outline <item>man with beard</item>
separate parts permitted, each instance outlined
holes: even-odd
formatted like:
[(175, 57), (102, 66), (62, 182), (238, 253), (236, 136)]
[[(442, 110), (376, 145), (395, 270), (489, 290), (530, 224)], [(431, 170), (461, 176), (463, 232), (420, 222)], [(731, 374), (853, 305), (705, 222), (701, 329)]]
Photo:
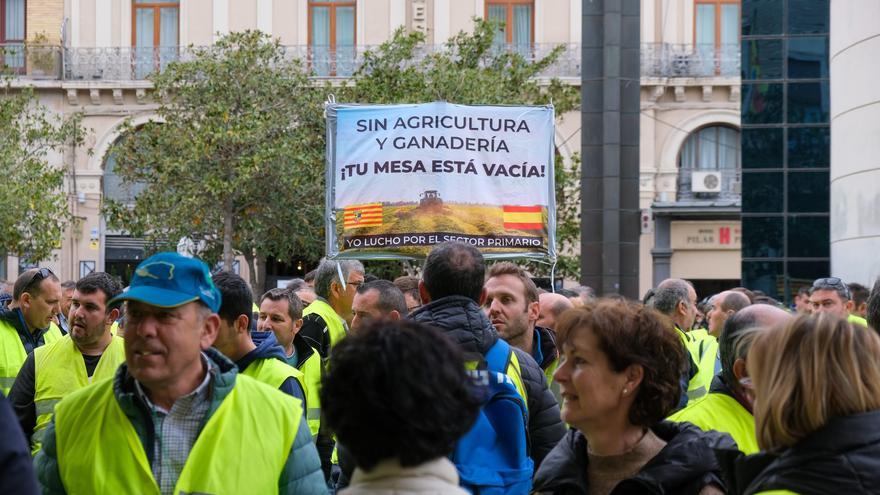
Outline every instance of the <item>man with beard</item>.
[(55, 404), (67, 395), (96, 381), (112, 377), (118, 366), (125, 360), (123, 340), (111, 334), (111, 326), (119, 315), (119, 308), (108, 308), (108, 302), (122, 292), (121, 284), (109, 274), (96, 271), (77, 282), (72, 297), (68, 317), (70, 332), (59, 340), (36, 349), (28, 356), (11, 390), (10, 399), (23, 431), (29, 440), (34, 456), (40, 449), (44, 432), (52, 417)]
[(545, 374), (549, 385), (552, 381), (552, 377), (558, 363), (558, 355), (555, 336), (551, 330), (536, 325), (540, 312), (539, 298), (535, 284), (520, 267), (510, 262), (500, 262), (491, 266), (488, 271), (488, 277), (484, 286), (487, 294), (484, 310), (501, 337), (511, 345), (524, 351), (533, 357)]

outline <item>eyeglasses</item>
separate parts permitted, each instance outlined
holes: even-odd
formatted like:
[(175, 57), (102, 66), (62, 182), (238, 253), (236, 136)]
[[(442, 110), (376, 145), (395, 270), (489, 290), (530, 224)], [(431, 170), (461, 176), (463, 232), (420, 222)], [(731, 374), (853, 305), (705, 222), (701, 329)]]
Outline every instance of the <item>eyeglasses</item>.
[(845, 294), (846, 299), (850, 299), (851, 297), (849, 289), (842, 279), (835, 277), (826, 277), (817, 279), (813, 282), (812, 287), (814, 289), (833, 289), (841, 291)]

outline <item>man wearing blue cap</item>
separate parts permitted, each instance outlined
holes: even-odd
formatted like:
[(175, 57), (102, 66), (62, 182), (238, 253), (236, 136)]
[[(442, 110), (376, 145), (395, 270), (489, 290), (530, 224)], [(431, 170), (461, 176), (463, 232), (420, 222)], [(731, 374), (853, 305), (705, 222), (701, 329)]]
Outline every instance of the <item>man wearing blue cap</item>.
[(204, 262), (171, 253), (159, 253), (139, 264), (128, 290), (110, 302), (126, 301), (125, 361), (112, 380), (102, 381), (71, 394), (56, 405), (53, 423), (48, 427), (36, 465), (43, 493), (144, 493), (157, 494), (200, 493), (326, 493), (316, 450), (297, 399), (246, 376), (239, 375), (233, 363), (211, 347), (218, 333), (221, 297)]

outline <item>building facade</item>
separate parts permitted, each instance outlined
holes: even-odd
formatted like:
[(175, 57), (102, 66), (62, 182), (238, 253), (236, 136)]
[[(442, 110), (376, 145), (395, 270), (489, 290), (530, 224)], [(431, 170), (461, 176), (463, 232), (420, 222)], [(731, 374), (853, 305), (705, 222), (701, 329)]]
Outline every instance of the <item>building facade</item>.
[(831, 143), (830, 240), (831, 273), (849, 282), (858, 282), (870, 287), (880, 274), (880, 198), (880, 96), (873, 84), (880, 75), (880, 65), (866, 62), (874, 59), (880, 48), (880, 3), (870, 0), (833, 1), (830, 6), (830, 45), (829, 56), (830, 76), (834, 83), (831, 87), (831, 131), (833, 138)]
[[(40, 68), (27, 56), (7, 58), (6, 65), (17, 70), (14, 84), (35, 86), (43, 103), (57, 113), (83, 112), (90, 134), (83, 149), (68, 149), (56, 161), (76, 171), (66, 179), (71, 210), (81, 221), (64, 236), (56, 259), (43, 261), (63, 278), (75, 279), (92, 270), (107, 270), (126, 276), (143, 255), (143, 245), (121, 232), (108, 231), (100, 215), (102, 197), (123, 195), (106, 150), (120, 137), (123, 123), (131, 117), (136, 125), (156, 116), (147, 76), (173, 59), (187, 56), (187, 46), (209, 45), (226, 32), (257, 28), (279, 38), (290, 52), (308, 59), (318, 77), (341, 78), (352, 72), (364, 50), (387, 40), (397, 27), (425, 32), (427, 44), (439, 47), (455, 33), (472, 29), (473, 16), (503, 20), (509, 28), (499, 33), (497, 42), (537, 58), (561, 43), (567, 47), (560, 60), (543, 75), (580, 85), (582, 0), (161, 0), (0, 0), (0, 10), (6, 13), (0, 44), (13, 47), (25, 40), (40, 40), (47, 55)], [(693, 277), (699, 288), (739, 280), (739, 70), (738, 34), (739, 0), (641, 0), (642, 69), (641, 84), (640, 151), (640, 205), (649, 218), (643, 227), (639, 257), (640, 291), (647, 290), (659, 276)], [(576, 111), (559, 117), (555, 139), (561, 155), (566, 159), (580, 149), (582, 127)], [(28, 264), (11, 255), (0, 266), (0, 277), (13, 278)], [(709, 185), (694, 187), (695, 178)]]
[(642, 1), (641, 125), (640, 134), (642, 227), (640, 285), (643, 292), (669, 276), (692, 280), (700, 298), (740, 283), (741, 207), (740, 124), (740, 66), (739, 43), (740, 1), (725, 0), (662, 1)]

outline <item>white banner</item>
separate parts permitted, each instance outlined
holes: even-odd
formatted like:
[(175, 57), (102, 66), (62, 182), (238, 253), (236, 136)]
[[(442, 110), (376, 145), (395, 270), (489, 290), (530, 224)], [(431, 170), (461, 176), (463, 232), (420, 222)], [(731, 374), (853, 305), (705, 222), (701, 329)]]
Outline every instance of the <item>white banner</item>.
[(378, 106), (328, 105), (328, 230), (328, 257), (412, 258), (424, 256), (433, 244), (453, 239), (472, 243), (490, 257), (510, 257), (555, 258), (555, 216), (553, 162), (554, 113), (552, 107), (476, 106), (433, 103), (414, 105), (386, 105)]

